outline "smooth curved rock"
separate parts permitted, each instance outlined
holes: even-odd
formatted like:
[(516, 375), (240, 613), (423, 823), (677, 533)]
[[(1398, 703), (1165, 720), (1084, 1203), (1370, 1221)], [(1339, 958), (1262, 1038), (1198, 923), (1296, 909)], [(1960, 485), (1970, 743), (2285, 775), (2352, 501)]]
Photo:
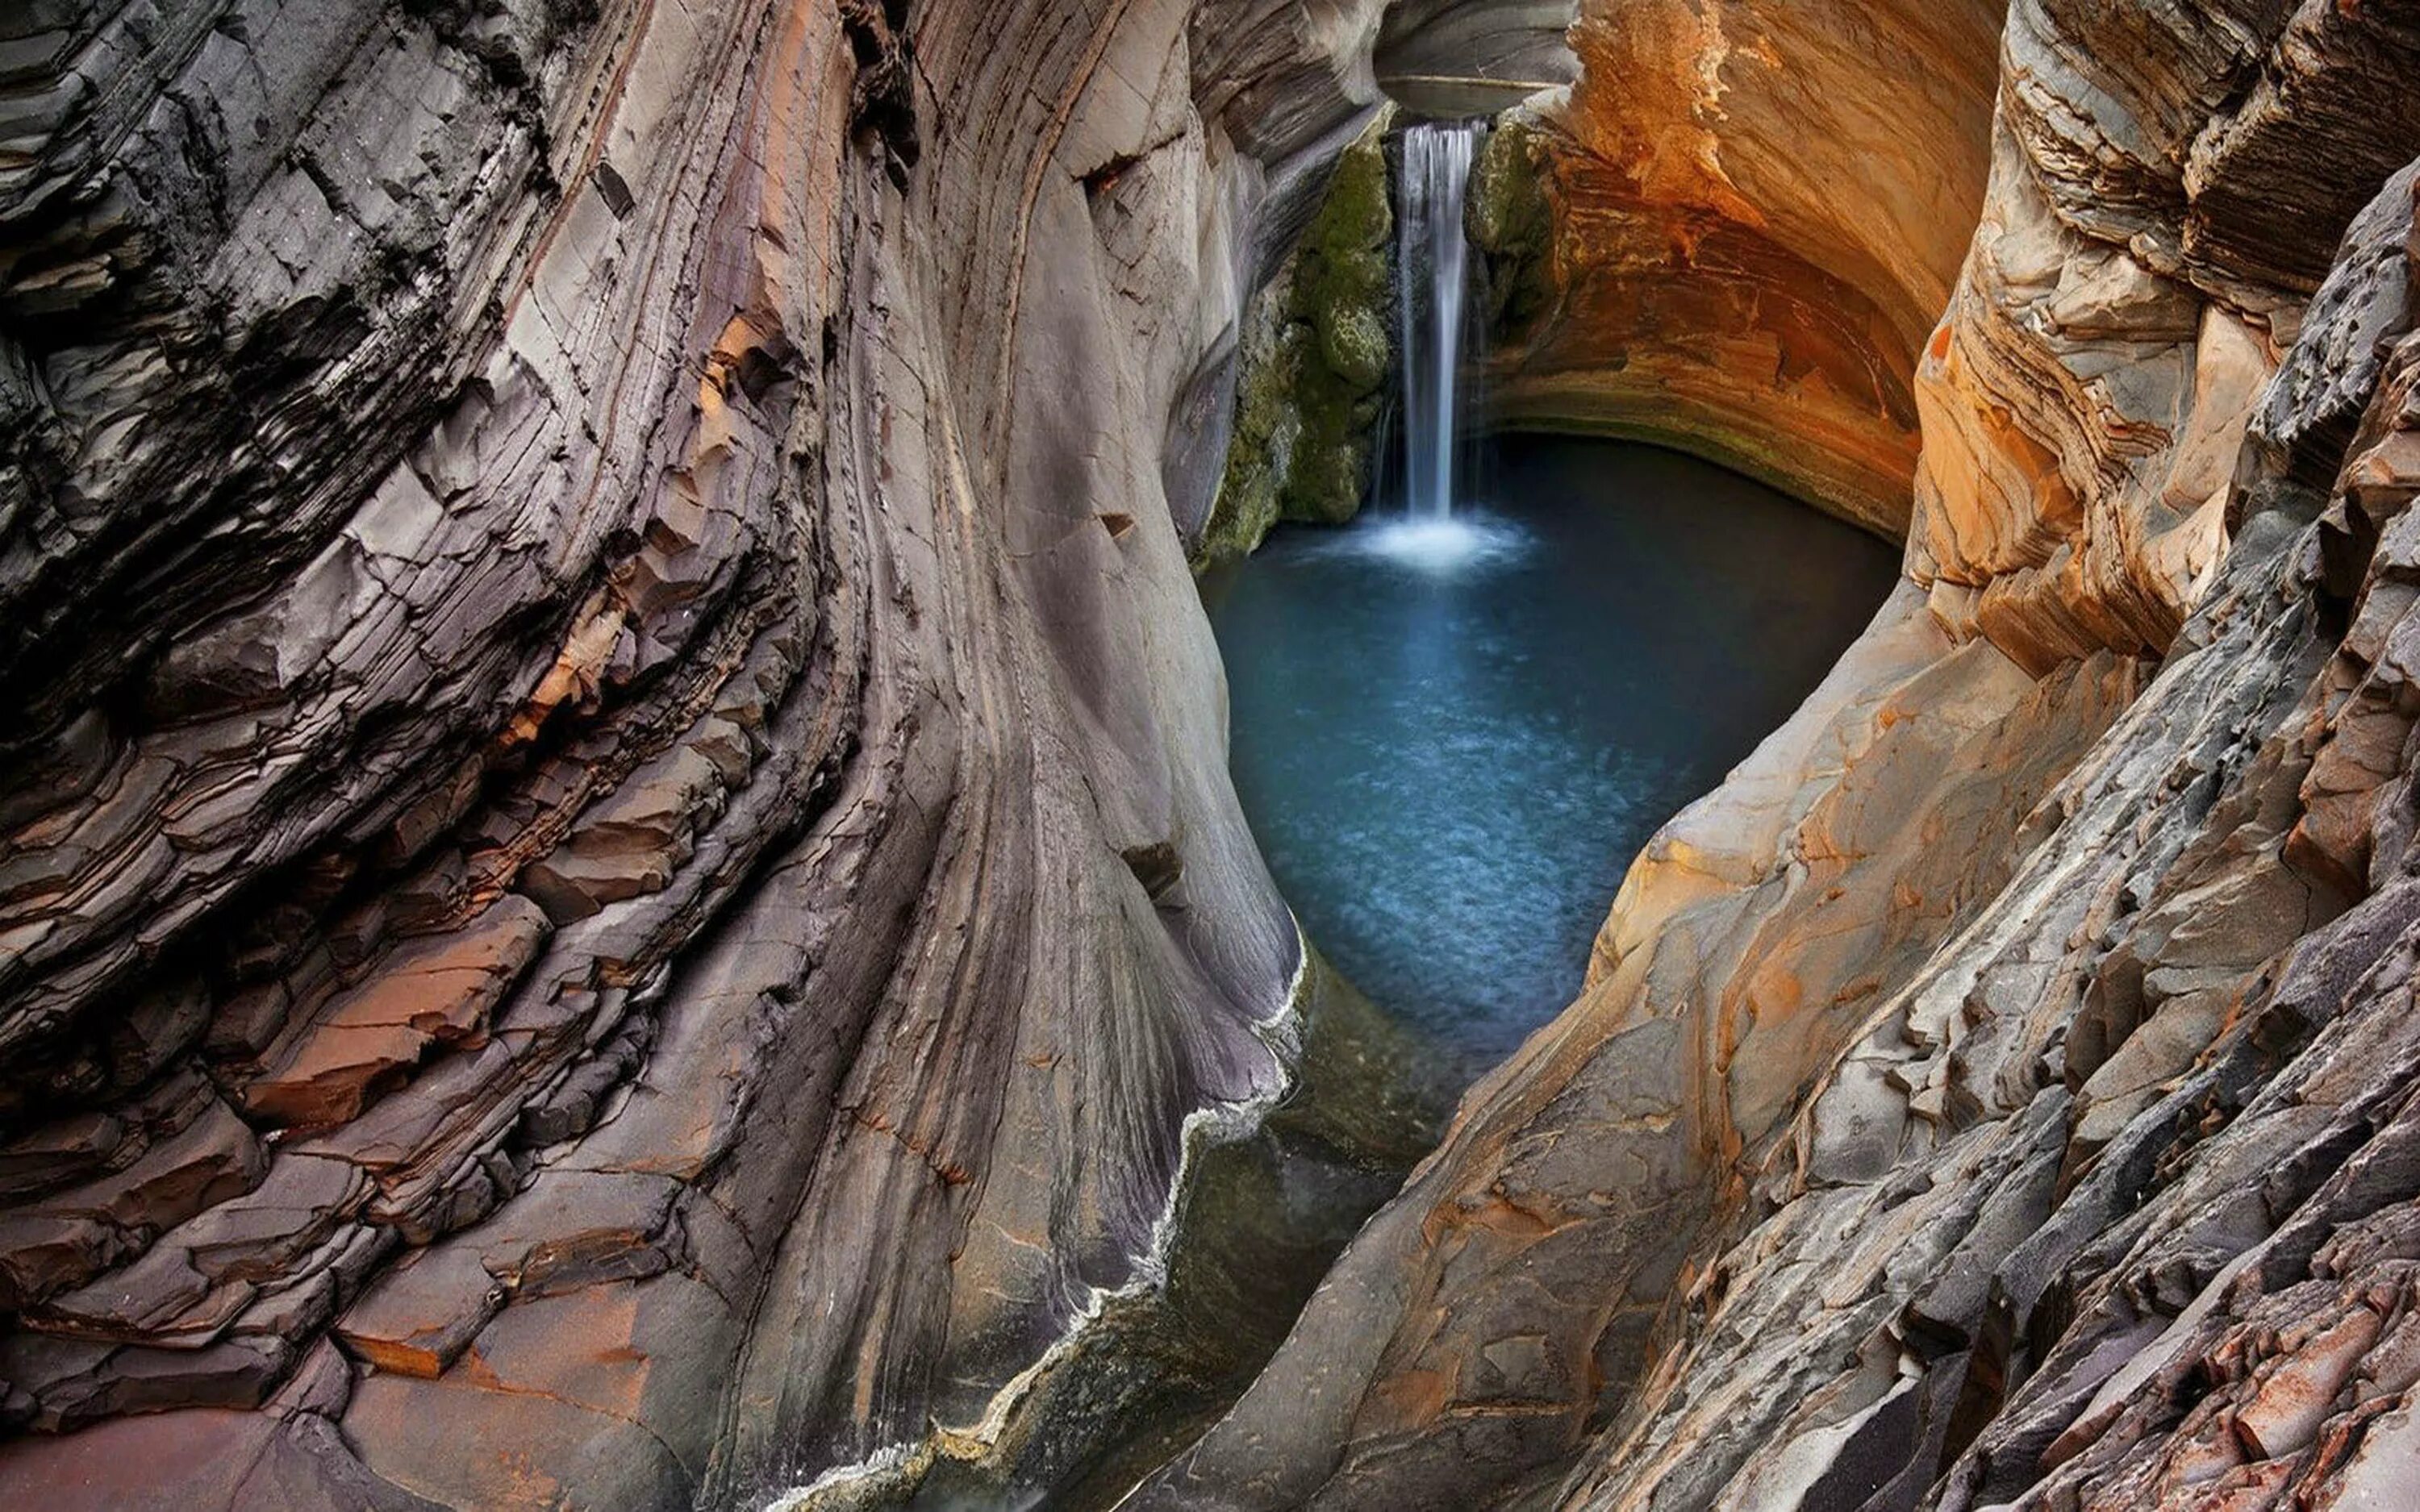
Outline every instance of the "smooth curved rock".
[(0, 1489), (28, 1505), (735, 1505), (882, 1454), (985, 1455), (1038, 1362), (1115, 1290), (1153, 1281), (1192, 1119), (1271, 1099), (1287, 1082), (1298, 946), (1226, 783), (1220, 676), (1179, 539), (1187, 412), (1331, 154), (1370, 108), (1377, 7), (1279, 0), (1008, 5), (209, 3), (125, 7), (50, 0), (0, 20), (0, 681), (18, 714), (0, 751)]
[[(1319, 208), (1330, 162), (1378, 104), (1376, 49), (1528, 84), (1555, 7), (1287, 0), (464, 2), (35, 4), (0, 25), (0, 687), (19, 715), (0, 751), (0, 1491), (44, 1507), (827, 1505), (908, 1496), (919, 1481), (1111, 1495), (1182, 1429), (1105, 1454), (1139, 1388), (1080, 1342), (1152, 1308), (1196, 1130), (1265, 1108), (1295, 1065), (1300, 946), (1228, 791), (1218, 666), (1185, 569), (1227, 458), (1242, 311)], [(1470, 1093), (1445, 1143), (1367, 1227), (1224, 1421), (1126, 1498), (1136, 1507), (2366, 1505), (2410, 1491), (2420, 1396), (2412, 964), (2420, 952), (2412, 613), (2420, 597), (2411, 8), (2383, 0), (2024, 0), (1995, 6), (1588, 0), (1571, 34), (1583, 74), (1497, 138), (1471, 214), (1512, 341), (1491, 373), (1500, 418), (1652, 433), (1747, 467), (1909, 544), (1909, 579), (1804, 710), (1641, 856), (1602, 935), (1583, 999)], [(1297, 1106), (1267, 1139), (1350, 1142)]]
[(1912, 377), (1927, 333), (1941, 310), (1983, 196), (1998, 0), (1915, 5), (1859, 0), (1778, 6), (1745, 0), (1587, 0), (1570, 35), (1583, 72), (1567, 95), (1534, 101), (1529, 170), (1549, 210), (1553, 235), (1531, 252), (1544, 311), (1500, 340), (1487, 370), (1489, 412), (1500, 424), (1647, 436), (1702, 453), (1895, 539), (1903, 532), (1918, 440)]

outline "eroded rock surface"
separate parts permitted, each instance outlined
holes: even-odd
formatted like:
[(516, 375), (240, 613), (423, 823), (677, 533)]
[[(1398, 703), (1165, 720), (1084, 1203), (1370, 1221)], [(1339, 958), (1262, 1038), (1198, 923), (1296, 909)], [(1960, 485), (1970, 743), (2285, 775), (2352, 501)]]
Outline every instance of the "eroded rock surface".
[(1525, 111), (1525, 127), (1492, 145), (1499, 194), (1543, 202), (1544, 227), (1523, 236), (1475, 224), (1498, 280), (1530, 285), (1524, 311), (1504, 330), (1486, 374), (1491, 415), (1504, 424), (1598, 431), (1679, 441), (1897, 539), (1903, 530), (1918, 442), (1914, 370), (1956, 275), (1984, 193), (2000, 0), (1824, 0), (1785, 5), (1742, 0), (1583, 0), (1570, 37), (1583, 71), (1565, 98), (1547, 97)]
[[(1227, 790), (1216, 661), (1185, 570), (1228, 464), (1246, 303), (1289, 254), (1376, 100), (1372, 54), (1518, 86), (1562, 67), (1559, 4), (1302, 1), (35, 3), (0, 25), (0, 685), (17, 714), (0, 753), (0, 1493), (43, 1507), (674, 1506), (902, 1495), (936, 1466), (1044, 1494), (1150, 1386), (1060, 1343), (1157, 1267), (1192, 1115), (1263, 1105), (1287, 1083), (1298, 945)], [(1138, 1507), (2382, 1505), (2415, 1484), (2420, 1177), (2410, 1145), (2420, 896), (2410, 619), (2420, 594), (2412, 78), (2420, 22), (2400, 3), (1586, 0), (1569, 37), (1583, 76), (1492, 139), (1471, 209), (1510, 345), (1490, 375), (1501, 416), (1678, 440), (1909, 539), (1908, 580), (1804, 710), (1634, 867), (1579, 1003), (1471, 1093), (1447, 1141), (1368, 1227), (1234, 1411), (1128, 1499)]]
[(1110, 1291), (1153, 1277), (1189, 1116), (1270, 1098), (1284, 1085), (1298, 943), (1227, 788), (1218, 673), (1180, 539), (1216, 479), (1238, 310), (1298, 230), (1333, 155), (1368, 116), (1377, 6), (1303, 0), (985, 5), (705, 0), (104, 4), (36, 0), (0, 25), (0, 682), (16, 715), (0, 747), (0, 1501), (51, 1506), (747, 1505), (870, 1457), (986, 1453), (1030, 1369)]
[[(2409, 76), (2405, 7), (2142, 4), (2018, 0), (2000, 46), (1989, 181), (1966, 260), (1930, 337), (1916, 334), (1908, 408), (1921, 424), (1907, 583), (1791, 724), (1639, 857), (1603, 933), (1584, 997), (1466, 1097), (1453, 1131), (1402, 1194), (1357, 1238), (1263, 1378), (1135, 1507), (1958, 1508), (2399, 1506), (2416, 1493), (2410, 1415), (2419, 1169), (2402, 1151), (2413, 1078), (2412, 841), (2420, 807), (2402, 626), (2412, 606), (2415, 109), (2379, 102), (2383, 79)], [(1642, 328), (1639, 300), (1590, 316), (1575, 269), (1574, 184), (1624, 184), (1635, 201), (1644, 164), (1717, 198), (1714, 164), (1749, 207), (1798, 204), (1838, 176), (1754, 193), (1725, 125), (1758, 108), (1736, 45), (1684, 110), (1605, 46), (1660, 17), (1778, 57), (1806, 18), (1880, 49), (1885, 8), (1614, 7), (1575, 96), (1543, 116), (1529, 162), (1555, 212), (1529, 353), (1709, 332), (1714, 352), (1737, 324)], [(1907, 336), (1939, 239), (1901, 233), (1892, 277), (1868, 247), (1802, 235), (1791, 244), (1818, 270), (1866, 292), (1878, 327)], [(1742, 398), (1771, 359), (1724, 376), (1742, 429), (1776, 446), (1815, 435), (1786, 405), (1760, 423)], [(1665, 434), (1722, 455), (1684, 403)], [(1610, 208), (1608, 245), (1654, 216)], [(1805, 474), (1873, 457), (1861, 439)]]

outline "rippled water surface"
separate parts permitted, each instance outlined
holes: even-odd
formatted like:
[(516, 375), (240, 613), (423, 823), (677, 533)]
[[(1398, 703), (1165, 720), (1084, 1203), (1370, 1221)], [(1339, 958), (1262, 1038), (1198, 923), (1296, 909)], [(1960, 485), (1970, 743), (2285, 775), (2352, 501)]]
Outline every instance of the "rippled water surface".
[(1651, 447), (1590, 440), (1515, 437), (1499, 445), (1486, 508), (1463, 508), (1449, 521), (1406, 521), (1379, 509), (1342, 531), (1285, 527), (1250, 560), (1203, 580), (1231, 685), (1231, 762), (1239, 795), (1279, 882), (1316, 945), (1381, 1006), (1431, 1031), (1473, 1072), (1505, 1054), (1576, 993), (1593, 937), (1633, 855), (1666, 818), (1714, 785), (1808, 693), (1888, 592), (1898, 553), (1873, 538), (1713, 465)]

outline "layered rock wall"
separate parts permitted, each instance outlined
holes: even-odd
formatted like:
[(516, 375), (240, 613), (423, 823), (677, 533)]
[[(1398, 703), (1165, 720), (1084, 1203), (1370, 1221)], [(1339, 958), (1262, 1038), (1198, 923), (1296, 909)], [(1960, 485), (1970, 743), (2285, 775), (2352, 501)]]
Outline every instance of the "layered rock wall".
[[(902, 1494), (940, 1458), (996, 1469), (1027, 1394), (1110, 1293), (1153, 1280), (1194, 1115), (1263, 1103), (1284, 1086), (1298, 944), (1227, 790), (1217, 666), (1184, 566), (1226, 465), (1242, 310), (1316, 209), (1328, 163), (1373, 105), (1378, 7), (1346, 0), (342, 4), (40, 5), (0, 22), (0, 681), (21, 714), (0, 750), (0, 1489), (42, 1506), (718, 1505)], [(1522, 338), (1492, 374), (1503, 416), (1681, 439), (1910, 539), (1908, 580), (1807, 706), (1633, 868), (1579, 1003), (1474, 1090), (1447, 1142), (1364, 1232), (1235, 1411), (1130, 1500), (1138, 1506), (1471, 1506), (2369, 1504), (2412, 1476), (2412, 197), (2409, 8), (2276, 0), (1936, 7), (1655, 3), (1586, 8), (1571, 100), (1499, 141), (1475, 210)], [(1551, 6), (1413, 10), (1395, 39), (1518, 37)]]
[(733, 1505), (862, 1461), (985, 1454), (1032, 1369), (1112, 1290), (1152, 1279), (1190, 1118), (1282, 1087), (1297, 943), (1227, 788), (1218, 671), (1176, 529), (1207, 501), (1237, 311), (1307, 213), (1308, 188), (1368, 107), (1375, 8), (1306, 0), (1012, 5), (526, 3), (120, 6), (46, 0), (0, 21), (0, 681), (18, 714), (0, 749), (0, 1408), (4, 1499), (44, 1506)]
[[(1981, 223), (1912, 385), (1923, 437), (1905, 584), (1798, 717), (1648, 846), (1609, 918), (1583, 998), (1469, 1095), (1445, 1144), (1360, 1236), (1238, 1409), (1133, 1500), (1142, 1507), (1491, 1505), (1687, 1508), (2399, 1504), (2414, 1482), (2410, 1280), (2420, 1185), (2400, 1143), (2411, 1090), (2412, 720), (2398, 638), (2410, 600), (2412, 173), (2420, 113), (2381, 96), (2412, 64), (2405, 7), (2020, 4), (2008, 16)], [(1630, 308), (1575, 332), (1569, 299), (1546, 308), (1532, 349), (1628, 339)], [(1621, 142), (1674, 116), (1604, 89), (1598, 139)], [(1806, 434), (1786, 409), (1760, 436)]]
[(1864, 0), (1778, 6), (1749, 0), (1588, 0), (1570, 34), (1583, 71), (1565, 100), (1542, 100), (1524, 133), (1498, 146), (1525, 157), (1503, 192), (1544, 196), (1551, 236), (1506, 240), (1481, 227), (1502, 278), (1538, 286), (1488, 364), (1490, 414), (1498, 424), (1639, 435), (1699, 451), (1895, 538), (1903, 531), (1918, 439), (1914, 370), (1952, 283), (1983, 194), (2001, 6), (1994, 0), (1902, 6)]
[(1420, 115), (1447, 117), (1496, 114), (1540, 90), (1569, 84), (1578, 75), (1578, 60), (1570, 48), (1569, 32), (1580, 10), (1576, 0), (1396, 0), (1388, 4), (1373, 60), (1380, 87), (1388, 97)]

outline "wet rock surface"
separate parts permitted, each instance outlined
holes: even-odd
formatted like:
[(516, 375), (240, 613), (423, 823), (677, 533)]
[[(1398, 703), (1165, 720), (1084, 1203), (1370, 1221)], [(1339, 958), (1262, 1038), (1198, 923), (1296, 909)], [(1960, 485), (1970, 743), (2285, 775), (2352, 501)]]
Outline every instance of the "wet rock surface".
[[(1502, 417), (1654, 434), (1759, 472), (1907, 542), (1906, 581), (1810, 702), (1632, 867), (1578, 1003), (1472, 1090), (1444, 1142), (1359, 1234), (1232, 1411), (1272, 1335), (1184, 1339), (1204, 1318), (1269, 1318), (1417, 1137), (1418, 1108), (1297, 1103), (1184, 1183), (1207, 1113), (1241, 1134), (1301, 1066), (1300, 945), (1228, 790), (1218, 666), (1187, 571), (1227, 464), (1247, 303), (1289, 255), (1375, 104), (1375, 0), (608, 4), (38, 0), (0, 21), (0, 1494), (55, 1507), (752, 1506), (957, 1492), (1161, 1507), (2399, 1505), (2419, 1477), (2412, 965), (2420, 924), (2410, 618), (2420, 595), (2411, 12), (2403, 4), (2218, 0), (1955, 5), (1584, 2), (1570, 37), (1582, 77), (1502, 134), (1473, 211), (1512, 343), (1491, 371)], [(1559, 68), (1558, 5), (1411, 6), (1392, 39), (1497, 80)], [(1251, 1253), (1166, 1256), (1172, 1225), (1292, 1206)], [(1351, 1050), (1307, 1072), (1395, 1085)]]
[(1388, 255), (1396, 216), (1384, 140), (1395, 112), (1380, 111), (1338, 157), (1299, 240), (1245, 311), (1237, 350), (1233, 427), (1210, 514), (1191, 545), (1197, 572), (1250, 552), (1282, 518), (1340, 525), (1358, 512), (1384, 465), (1376, 447), (1390, 378), (1400, 382), (1393, 322), (1394, 285)]

